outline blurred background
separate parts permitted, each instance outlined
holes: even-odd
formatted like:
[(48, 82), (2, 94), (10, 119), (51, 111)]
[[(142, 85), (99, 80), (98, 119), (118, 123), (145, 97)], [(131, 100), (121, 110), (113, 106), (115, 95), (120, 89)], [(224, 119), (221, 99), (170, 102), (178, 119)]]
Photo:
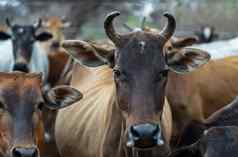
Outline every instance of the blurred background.
[(238, 20), (237, 16), (238, 10), (238, 0), (130, 0), (132, 1), (126, 0), (0, 0), (0, 14), (1, 12), (0, 22), (4, 24), (7, 16), (15, 23), (26, 24), (31, 24), (38, 20), (39, 16), (43, 18), (53, 16), (59, 16), (72, 23), (69, 27), (64, 30), (66, 38), (97, 39), (105, 37), (103, 29), (103, 23), (105, 15), (110, 12), (116, 10), (120, 10), (121, 14), (116, 23), (116, 25), (119, 31), (124, 32), (128, 31), (123, 27), (123, 23), (126, 23), (132, 27), (140, 27), (143, 16), (147, 17), (146, 26), (154, 27), (160, 29), (165, 24), (165, 20), (162, 16), (163, 12), (167, 11), (175, 15), (178, 25), (176, 32), (176, 35), (192, 35), (203, 26), (213, 26), (221, 39), (230, 38), (236, 36), (238, 31), (238, 26), (237, 28)]

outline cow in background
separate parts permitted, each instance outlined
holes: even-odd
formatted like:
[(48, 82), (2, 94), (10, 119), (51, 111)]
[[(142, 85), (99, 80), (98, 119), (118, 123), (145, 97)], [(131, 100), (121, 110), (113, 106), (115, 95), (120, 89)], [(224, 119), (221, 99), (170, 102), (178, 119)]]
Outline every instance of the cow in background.
[(71, 77), (70, 69), (72, 68), (73, 62), (69, 57), (64, 49), (62, 48), (61, 43), (64, 39), (64, 35), (63, 30), (66, 28), (70, 27), (70, 22), (69, 22), (64, 19), (60, 17), (54, 16), (46, 18), (44, 18), (43, 23), (43, 25), (44, 29), (51, 33), (54, 37), (52, 39), (42, 43), (42, 45), (46, 51), (48, 57), (49, 63), (49, 73), (48, 82), (52, 87), (56, 85), (63, 84), (69, 84)]
[(236, 126), (226, 126), (222, 127), (213, 127), (204, 132), (204, 133), (198, 141), (192, 145), (181, 148), (173, 152), (169, 157), (226, 157), (224, 156), (233, 157), (237, 157), (238, 151), (238, 127)]
[(44, 83), (47, 84), (46, 82), (48, 77), (48, 59), (46, 54), (42, 48), (39, 43), (51, 39), (52, 35), (47, 32), (40, 30), (42, 24), (40, 19), (36, 25), (24, 25), (12, 24), (7, 18), (6, 23), (8, 28), (7, 31), (0, 31), (0, 47), (1, 53), (0, 58), (1, 62), (0, 67), (0, 71), (4, 71), (7, 72), (11, 71), (36, 72), (43, 72), (43, 77)]
[(238, 126), (238, 97), (236, 97), (231, 103), (224, 107), (220, 109), (211, 115), (206, 119), (203, 122), (194, 120), (189, 123), (185, 128), (183, 131), (182, 136), (180, 137), (179, 146), (178, 144), (179, 147), (192, 144), (196, 142), (202, 135), (204, 131), (212, 127), (225, 126), (230, 126), (235, 125), (233, 126)]
[(215, 33), (215, 27), (206, 25), (205, 26), (201, 26), (199, 31), (196, 31), (195, 34), (198, 38), (198, 43), (209, 43), (214, 41), (217, 40), (218, 36), (219, 35)]

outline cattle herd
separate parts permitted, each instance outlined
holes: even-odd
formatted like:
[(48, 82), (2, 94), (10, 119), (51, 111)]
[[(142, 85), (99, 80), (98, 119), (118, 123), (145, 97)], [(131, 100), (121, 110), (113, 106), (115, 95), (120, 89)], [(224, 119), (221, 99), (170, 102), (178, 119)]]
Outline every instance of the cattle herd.
[(233, 52), (229, 55), (230, 48), (221, 50), (228, 52), (222, 57), (214, 58), (211, 48), (206, 49), (206, 45), (213, 44), (214, 28), (210, 29), (205, 26), (197, 36), (185, 37), (175, 37), (176, 23), (174, 16), (168, 13), (163, 13), (168, 22), (163, 29), (159, 30), (145, 26), (145, 19), (140, 29), (127, 26), (129, 33), (119, 34), (113, 22), (120, 14), (117, 10), (106, 16), (104, 23), (105, 34), (109, 38), (96, 41), (85, 41), (77, 39), (65, 40), (62, 28), (68, 27), (70, 23), (58, 17), (50, 17), (46, 19), (40, 19), (35, 25), (18, 25), (6, 18), (6, 24), (0, 28), (0, 157), (138, 157), (238, 157), (238, 101), (236, 83), (238, 84), (238, 56)]

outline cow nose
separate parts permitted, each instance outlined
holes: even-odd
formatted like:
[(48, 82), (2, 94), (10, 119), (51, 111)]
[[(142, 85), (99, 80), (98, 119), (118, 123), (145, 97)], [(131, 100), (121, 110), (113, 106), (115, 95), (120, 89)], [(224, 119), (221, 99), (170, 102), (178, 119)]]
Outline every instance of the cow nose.
[(12, 157), (38, 157), (38, 152), (37, 148), (31, 147), (33, 148), (13, 148), (12, 153)]
[(23, 63), (16, 63), (13, 68), (14, 71), (20, 71), (28, 73), (29, 71), (27, 64)]
[(164, 142), (161, 135), (161, 131), (160, 126), (156, 124), (146, 123), (145, 124), (141, 124), (135, 125), (130, 127), (128, 140), (127, 145), (129, 147), (147, 148), (151, 148), (155, 146), (160, 146), (164, 144)]
[(60, 46), (60, 42), (58, 41), (53, 41), (51, 45), (53, 49), (54, 48), (59, 48)]

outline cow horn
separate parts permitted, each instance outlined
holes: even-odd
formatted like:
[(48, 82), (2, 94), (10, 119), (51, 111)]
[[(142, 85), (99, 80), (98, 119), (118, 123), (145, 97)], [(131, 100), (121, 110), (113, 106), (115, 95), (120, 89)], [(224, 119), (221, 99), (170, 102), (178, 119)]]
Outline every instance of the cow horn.
[(6, 18), (6, 25), (9, 27), (11, 27), (11, 23), (9, 19), (10, 18)]
[(166, 41), (170, 39), (174, 32), (176, 27), (176, 22), (174, 17), (172, 17), (174, 16), (168, 13), (164, 13), (164, 16), (167, 17), (168, 21), (167, 25), (166, 25), (160, 33), (160, 37), (161, 35)]
[(144, 16), (141, 23), (141, 29), (144, 30), (145, 29), (146, 17)]
[(107, 16), (104, 22), (104, 27), (106, 34), (111, 41), (116, 45), (119, 45), (120, 41), (121, 35), (116, 32), (114, 28), (113, 23), (114, 18), (120, 15), (120, 12), (116, 11), (115, 11), (111, 13), (107, 15)]
[(129, 31), (133, 31), (134, 29), (127, 24), (125, 23), (123, 24), (124, 28), (125, 28)]
[(37, 29), (41, 27), (42, 27), (42, 19), (40, 17), (38, 21), (34, 26), (36, 30)]

